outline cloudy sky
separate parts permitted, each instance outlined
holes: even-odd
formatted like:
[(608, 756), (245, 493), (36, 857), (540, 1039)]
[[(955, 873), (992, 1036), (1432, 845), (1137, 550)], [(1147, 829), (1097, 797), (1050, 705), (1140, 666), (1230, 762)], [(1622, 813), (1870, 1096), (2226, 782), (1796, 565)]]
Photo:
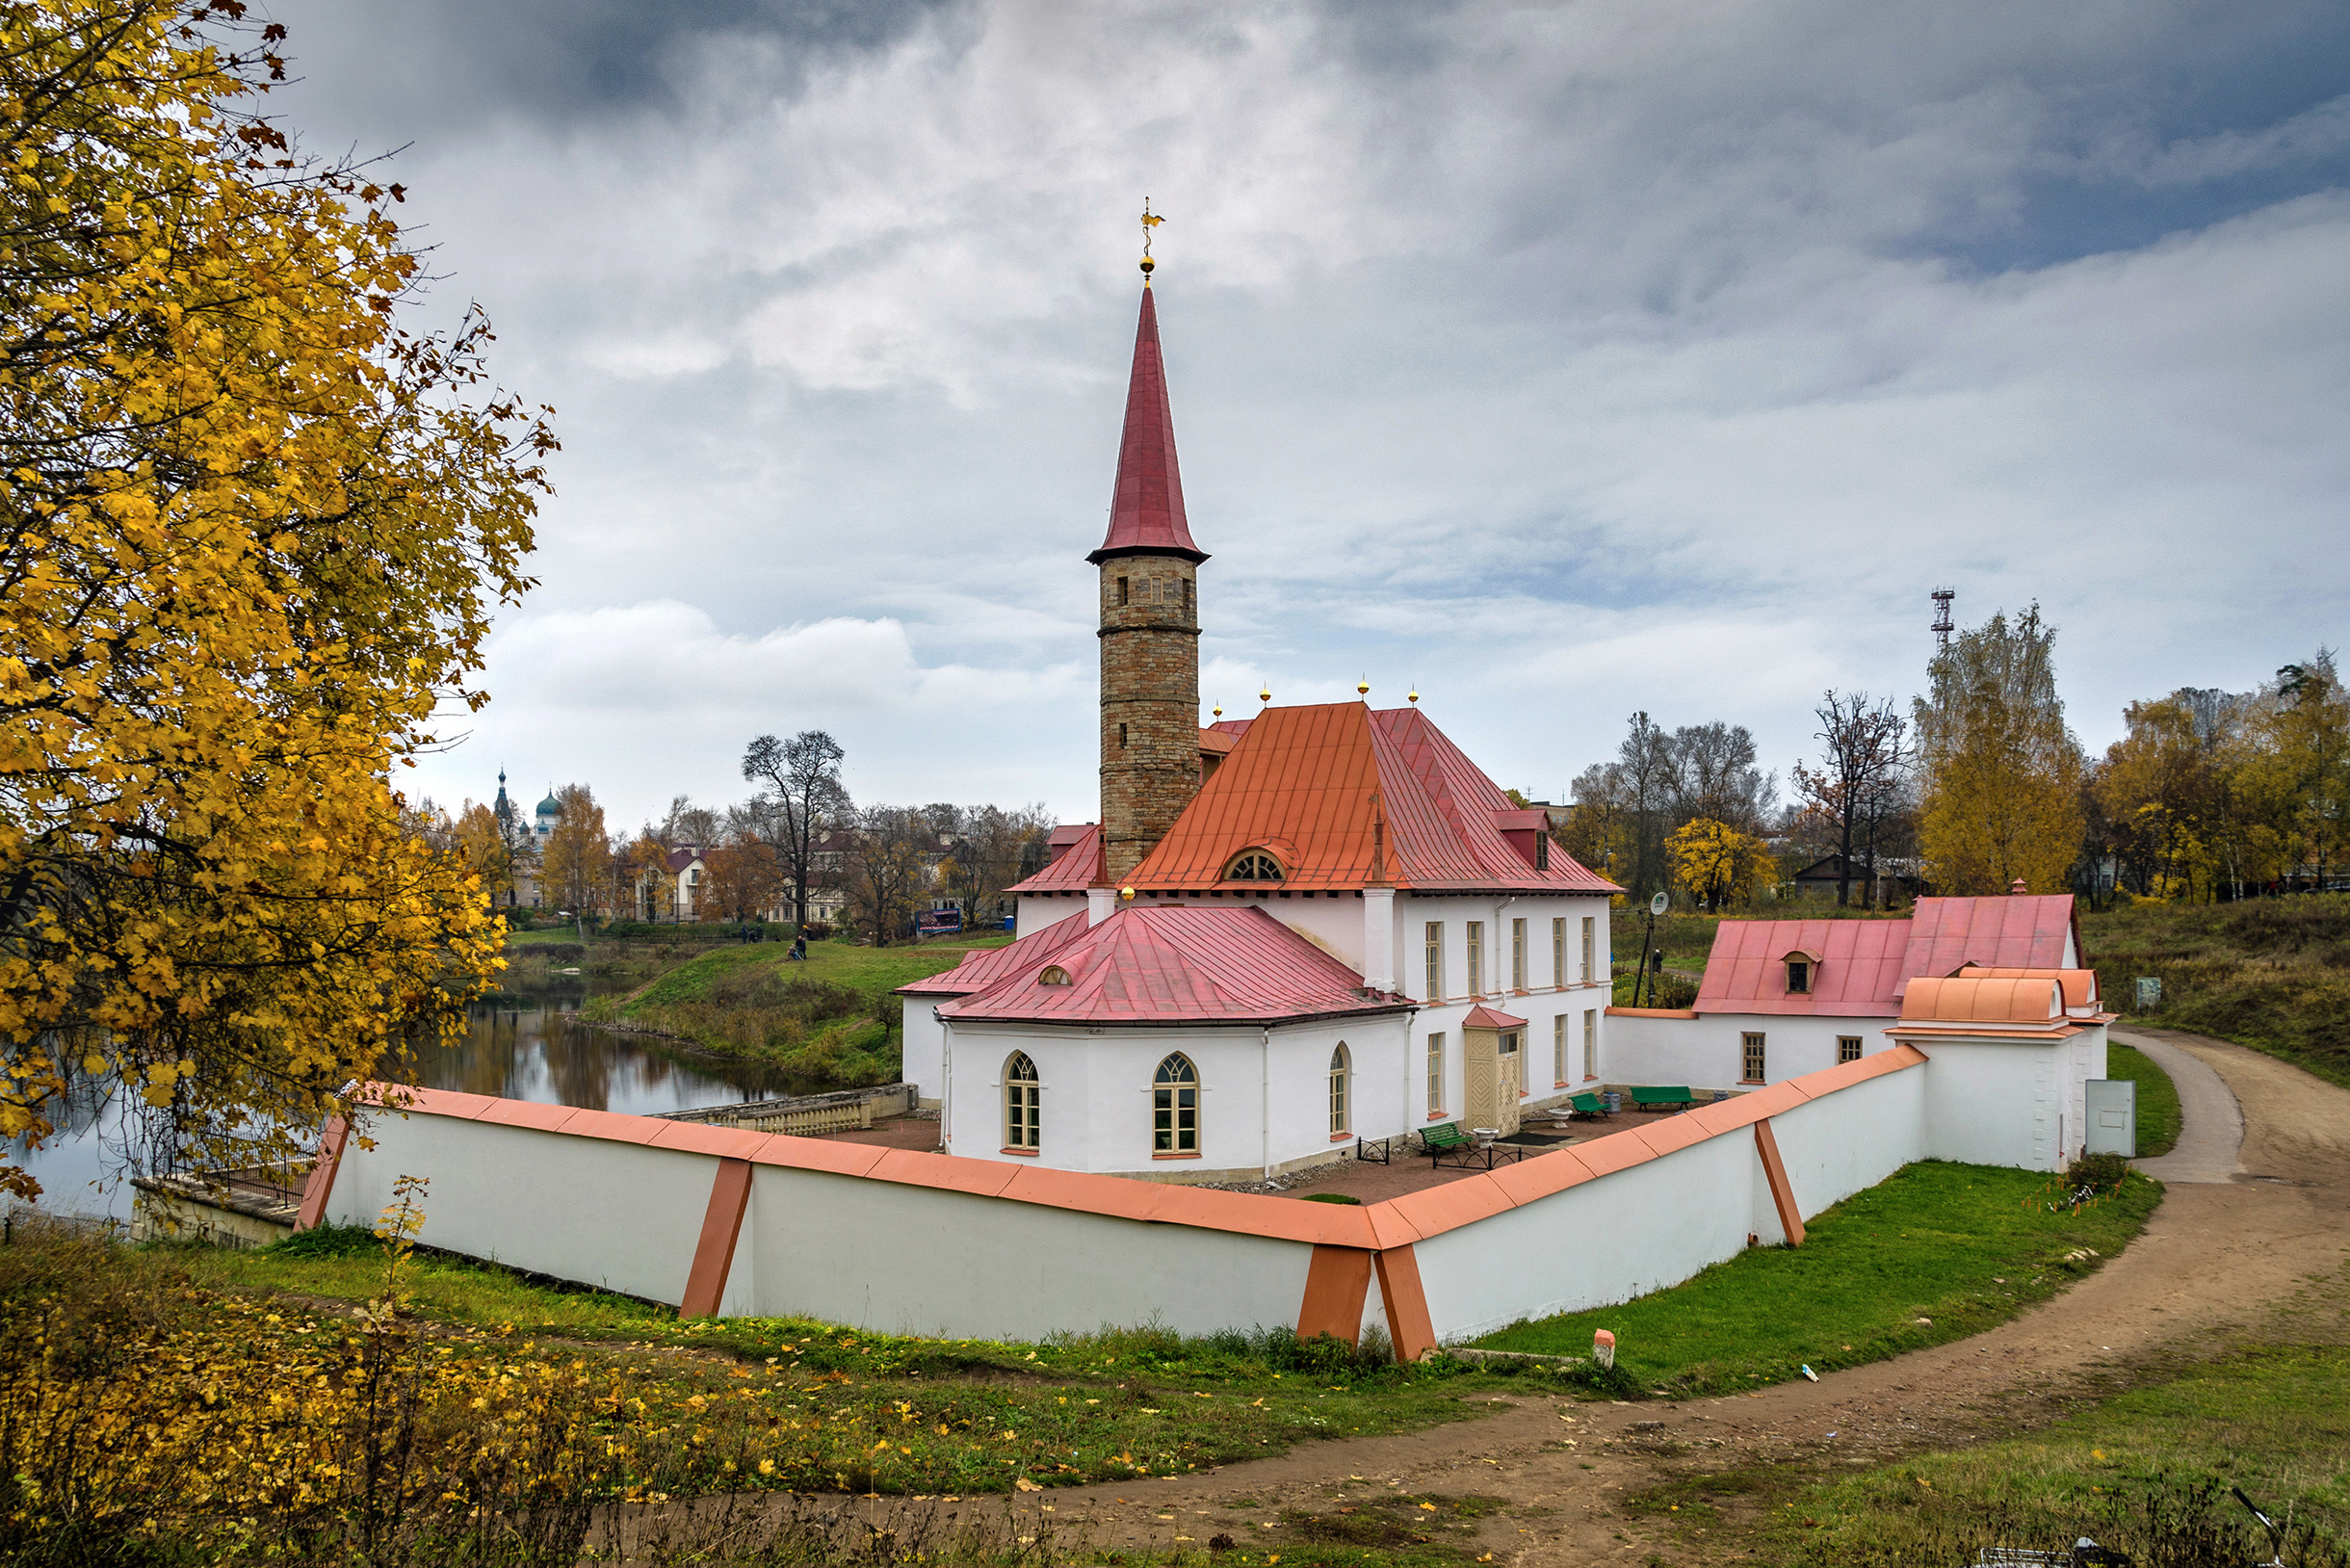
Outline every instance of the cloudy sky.
[(2123, 703), (2186, 684), (2244, 690), (2350, 624), (2350, 11), (2334, 0), (2238, 5), (1609, 0), (1565, 5), (784, 4), (784, 0), (271, 0), (303, 77), (276, 105), (316, 150), (391, 149), (439, 281), (422, 315), (489, 309), (508, 383), (559, 408), (558, 496), (541, 518), (536, 589), (491, 644), (488, 708), (419, 777), (444, 802), (579, 779), (631, 824), (682, 792), (709, 804), (739, 797), (741, 750), (759, 732), (831, 729), (861, 800), (1044, 802), (1071, 821), (1094, 816), (1092, 548), (1105, 526), (1137, 292), (1136, 215), (1146, 194), (1161, 212), (1159, 295), (1191, 526), (1203, 549), (1203, 699), (1246, 715), (1263, 684), (1283, 703), (1421, 690), (1426, 709), (1503, 783), (1545, 797), (1614, 747), (1628, 715), (1748, 723), (1774, 770), (1807, 754), (1822, 687), (1908, 695), (1921, 681), (1933, 587), (1954, 588), (1962, 622), (2038, 599), (2053, 621), (2072, 723), (2093, 748), (2116, 737)]

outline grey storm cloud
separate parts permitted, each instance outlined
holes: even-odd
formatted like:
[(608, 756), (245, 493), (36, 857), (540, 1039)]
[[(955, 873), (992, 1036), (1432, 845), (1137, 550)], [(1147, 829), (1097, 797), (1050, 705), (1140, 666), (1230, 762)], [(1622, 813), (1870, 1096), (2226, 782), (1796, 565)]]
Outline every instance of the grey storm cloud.
[(535, 567), (544, 584), (491, 645), (491, 704), (421, 776), (436, 797), (481, 796), (497, 769), (593, 783), (622, 821), (741, 792), (733, 763), (750, 735), (821, 722), (841, 734), (862, 797), (1045, 801), (1092, 815), (1091, 547), (1104, 521), (1133, 321), (1140, 198), (1162, 207), (1160, 301), (1192, 527), (1204, 549), (1204, 698), (1245, 713), (1264, 682), (1285, 702), (1420, 686), (1435, 717), (1505, 783), (1546, 793), (1613, 746), (1628, 713), (1750, 723), (1779, 770), (1810, 749), (1811, 706), (1825, 685), (1906, 694), (1921, 680), (1929, 588), (1955, 587), (1962, 619), (2038, 599), (2060, 627), (2059, 672), (2084, 740), (2110, 739), (2123, 702), (2182, 684), (2244, 687), (2343, 629), (2343, 417), (2350, 412), (2350, 13), (2337, 5), (2078, 7), (1614, 2), (1566, 6), (498, 4), (274, 0), (303, 78), (277, 104), (315, 147), (393, 148), (438, 281), (426, 315), (480, 299), (501, 326), (501, 375), (559, 409), (564, 446)]

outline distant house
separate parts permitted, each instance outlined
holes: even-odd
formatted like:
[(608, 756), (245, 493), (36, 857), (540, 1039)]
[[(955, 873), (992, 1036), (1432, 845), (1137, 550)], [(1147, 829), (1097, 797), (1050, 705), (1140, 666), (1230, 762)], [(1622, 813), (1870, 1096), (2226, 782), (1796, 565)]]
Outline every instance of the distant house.
[[(1844, 856), (1833, 852), (1801, 869), (1790, 880), (1795, 895), (1834, 899), (1841, 877), (1848, 876), (1849, 901), (1856, 905), (1865, 902), (1870, 877), (1870, 867), (1855, 857), (1847, 875)], [(1875, 863), (1876, 889), (1875, 907), (1890, 907), (1899, 898), (1915, 899), (1926, 891), (1926, 886), (1918, 875), (1913, 862), (1882, 857)]]

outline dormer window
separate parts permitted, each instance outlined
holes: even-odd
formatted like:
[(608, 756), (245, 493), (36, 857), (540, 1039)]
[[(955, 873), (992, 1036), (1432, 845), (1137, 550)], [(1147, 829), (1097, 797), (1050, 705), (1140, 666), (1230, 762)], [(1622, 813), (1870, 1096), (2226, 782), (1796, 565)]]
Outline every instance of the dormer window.
[(1071, 983), (1070, 976), (1065, 969), (1058, 965), (1048, 965), (1039, 973), (1038, 983), (1044, 985), (1065, 986)]
[(1818, 954), (1803, 950), (1794, 950), (1784, 955), (1783, 961), (1786, 967), (1786, 994), (1792, 996), (1814, 994), (1816, 986), (1820, 957)]
[(1277, 882), (1283, 879), (1284, 874), (1279, 862), (1267, 851), (1261, 849), (1249, 849), (1237, 856), (1226, 870), (1225, 880), (1237, 881)]

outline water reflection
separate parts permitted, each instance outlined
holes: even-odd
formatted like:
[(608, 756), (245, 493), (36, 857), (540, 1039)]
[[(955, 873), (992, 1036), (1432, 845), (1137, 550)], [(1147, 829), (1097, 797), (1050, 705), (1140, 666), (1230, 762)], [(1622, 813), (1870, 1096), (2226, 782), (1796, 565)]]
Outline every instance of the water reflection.
[[(788, 1092), (782, 1082), (756, 1069), (716, 1061), (688, 1066), (631, 1035), (587, 1026), (577, 1015), (590, 989), (580, 978), (555, 976), (526, 980), (509, 978), (508, 989), (469, 1008), (470, 1032), (460, 1045), (428, 1051), (413, 1075), (424, 1086), (635, 1114), (648, 1114), (771, 1097)], [(58, 1213), (124, 1217), (130, 1215), (132, 1191), (125, 1177), (141, 1165), (132, 1143), (139, 1125), (116, 1097), (77, 1082), (50, 1115), (60, 1129), (45, 1149), (31, 1154), (15, 1139), (10, 1156), (44, 1184), (40, 1208)]]
[(637, 1114), (649, 1114), (767, 1097), (782, 1091), (769, 1074), (718, 1061), (687, 1066), (628, 1035), (585, 1025), (576, 1016), (588, 989), (581, 980), (557, 976), (542, 983), (511, 990), (471, 1009), (470, 1036), (461, 1046), (431, 1053), (418, 1074), (424, 1086)]

